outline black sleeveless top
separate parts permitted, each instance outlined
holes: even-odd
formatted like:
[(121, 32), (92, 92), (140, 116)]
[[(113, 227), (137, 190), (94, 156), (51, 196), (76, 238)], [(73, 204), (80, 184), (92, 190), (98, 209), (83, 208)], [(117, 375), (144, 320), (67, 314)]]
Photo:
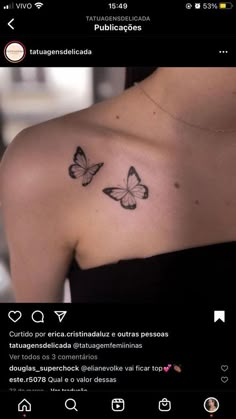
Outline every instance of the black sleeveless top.
[(80, 268), (75, 260), (72, 263), (68, 276), (70, 282), (72, 302), (91, 303), (140, 303), (187, 304), (192, 302), (220, 304), (219, 307), (235, 301), (234, 287), (236, 278), (236, 241), (207, 245), (166, 253), (144, 258), (122, 260), (118, 262), (84, 270)]

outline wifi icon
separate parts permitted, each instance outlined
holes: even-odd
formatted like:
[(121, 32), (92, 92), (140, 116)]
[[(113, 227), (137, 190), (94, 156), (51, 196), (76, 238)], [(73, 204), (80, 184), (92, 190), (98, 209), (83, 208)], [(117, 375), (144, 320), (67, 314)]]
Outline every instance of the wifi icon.
[(39, 2), (38, 2), (34, 4), (39, 10), (43, 5), (43, 3)]

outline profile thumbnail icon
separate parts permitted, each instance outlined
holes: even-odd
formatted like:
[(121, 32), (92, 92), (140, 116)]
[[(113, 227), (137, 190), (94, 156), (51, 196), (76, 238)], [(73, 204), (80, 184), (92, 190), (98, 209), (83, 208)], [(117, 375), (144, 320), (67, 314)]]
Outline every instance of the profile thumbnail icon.
[(4, 51), (4, 55), (7, 60), (12, 63), (16, 63), (16, 64), (24, 60), (24, 59), (26, 55), (26, 48), (21, 42), (17, 41), (11, 41), (5, 46)]
[(204, 402), (204, 409), (209, 413), (215, 413), (219, 408), (219, 402), (216, 398), (212, 397), (207, 398)]

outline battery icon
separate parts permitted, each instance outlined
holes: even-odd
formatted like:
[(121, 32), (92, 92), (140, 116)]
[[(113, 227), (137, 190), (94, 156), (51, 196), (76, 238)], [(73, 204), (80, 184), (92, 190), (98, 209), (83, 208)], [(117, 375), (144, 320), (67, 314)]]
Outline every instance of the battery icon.
[(233, 8), (233, 4), (230, 2), (227, 2), (223, 3), (219, 3), (219, 9), (223, 9), (226, 10), (226, 9), (228, 10)]

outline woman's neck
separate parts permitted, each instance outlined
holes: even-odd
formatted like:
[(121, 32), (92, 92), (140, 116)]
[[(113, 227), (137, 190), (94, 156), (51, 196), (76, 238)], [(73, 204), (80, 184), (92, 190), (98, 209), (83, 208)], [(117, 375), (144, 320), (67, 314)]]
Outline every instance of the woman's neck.
[[(180, 119), (200, 127), (212, 130), (226, 130), (224, 131), (236, 130), (236, 68), (159, 68), (155, 73), (141, 83), (146, 92), (168, 112)], [(191, 130), (191, 127), (185, 128)]]

